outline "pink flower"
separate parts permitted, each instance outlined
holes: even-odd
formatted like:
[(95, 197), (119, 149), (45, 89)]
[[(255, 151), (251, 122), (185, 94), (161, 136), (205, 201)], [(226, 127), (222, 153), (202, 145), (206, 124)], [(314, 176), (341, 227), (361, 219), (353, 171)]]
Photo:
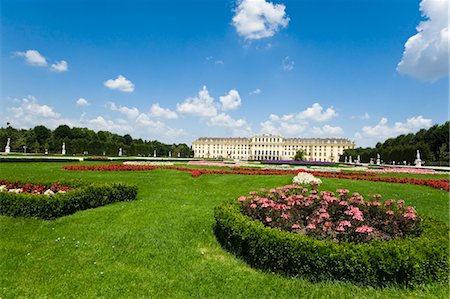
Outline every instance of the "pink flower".
[(306, 228), (311, 229), (315, 229), (316, 227), (316, 225), (312, 223), (311, 223), (307, 225)]
[(382, 197), (380, 194), (376, 194), (372, 196), (374, 197), (372, 198), (378, 199)]
[(391, 199), (387, 200), (384, 204), (386, 206), (390, 206), (392, 204), (392, 200)]
[(405, 203), (405, 201), (403, 200), (399, 200), (396, 202), (400, 205)]
[(410, 213), (416, 213), (416, 211), (414, 207), (409, 206), (405, 208), (407, 209), (406, 210)]
[(375, 201), (377, 202), (373, 202), (372, 205), (375, 206), (381, 206), (381, 202)]
[(334, 229), (337, 231), (345, 231), (345, 227), (341, 226), (339, 226)]
[(391, 210), (387, 210), (386, 213), (386, 214), (391, 215), (395, 214), (393, 213), (395, 212)]
[(269, 190), (271, 193), (275, 193), (276, 191), (276, 189), (272, 188)]
[(321, 218), (326, 218), (326, 219), (330, 218), (330, 215), (327, 213), (321, 213), (319, 216), (319, 218), (323, 219)]
[(363, 233), (371, 233), (373, 230), (373, 228), (369, 226), (365, 225), (364, 226), (358, 227), (356, 230), (356, 232)]
[(265, 221), (269, 223), (272, 222), (272, 218), (268, 217), (266, 217)]
[(246, 199), (246, 197), (244, 196), (240, 196), (239, 199), (239, 201), (245, 201)]
[(319, 211), (321, 213), (326, 213), (326, 209), (322, 208), (320, 208)]
[(254, 209), (258, 206), (255, 204), (251, 204), (250, 207)]
[(341, 221), (339, 224), (339, 226), (346, 226), (351, 227), (352, 226), (350, 222), (351, 221), (343, 220), (345, 221)]
[(292, 227), (292, 229), (299, 229), (300, 227), (300, 225), (298, 224), (293, 224)]
[(282, 213), (281, 217), (285, 219), (289, 219), (290, 217), (290, 215), (286, 213)]
[(412, 219), (413, 220), (417, 218), (418, 217), (414, 214), (412, 213), (406, 213), (402, 215), (404, 216), (403, 217), (408, 219)]
[(340, 201), (339, 204), (340, 205), (344, 206), (348, 206), (348, 202), (344, 201)]

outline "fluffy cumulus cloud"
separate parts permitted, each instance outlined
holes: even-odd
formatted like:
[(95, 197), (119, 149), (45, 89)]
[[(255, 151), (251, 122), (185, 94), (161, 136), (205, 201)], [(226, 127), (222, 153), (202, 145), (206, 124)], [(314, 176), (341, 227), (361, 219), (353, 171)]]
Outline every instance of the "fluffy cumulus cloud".
[(223, 111), (230, 110), (234, 110), (241, 106), (241, 98), (238, 91), (235, 89), (231, 89), (228, 93), (228, 94), (224, 96), (220, 96), (220, 101), (222, 105), (221, 107)]
[(176, 112), (166, 108), (162, 108), (158, 103), (154, 104), (153, 104), (150, 109), (150, 115), (153, 117), (169, 119), (174, 119), (178, 118), (178, 114)]
[(221, 113), (211, 118), (210, 119), (207, 124), (210, 126), (222, 127), (226, 128), (231, 129), (231, 134), (234, 136), (247, 136), (252, 133), (251, 132), (251, 128), (250, 127), (244, 119), (234, 119), (229, 115), (225, 113)]
[(119, 112), (126, 116), (127, 118), (132, 119), (136, 119), (139, 115), (140, 114), (139, 110), (135, 107), (118, 106), (114, 103), (109, 103), (109, 106), (110, 110)]
[(14, 117), (19, 118), (29, 118), (27, 117), (36, 118), (59, 118), (61, 115), (53, 110), (55, 109), (47, 105), (40, 105), (35, 97), (31, 96), (27, 97), (16, 101), (21, 104), (17, 107), (12, 107), (8, 109), (10, 111), (14, 113)]
[(248, 40), (256, 40), (273, 36), (279, 29), (287, 26), (289, 22), (289, 18), (286, 14), (285, 9), (285, 5), (281, 4), (275, 4), (262, 0), (241, 0), (235, 11), (232, 21), (235, 28), (238, 34)]
[(332, 106), (326, 109), (325, 109), (318, 103), (314, 103), (313, 105), (300, 112), (292, 114), (288, 114), (280, 116), (275, 114), (271, 114), (268, 119), (260, 124), (262, 133), (271, 134), (278, 134), (288, 136), (296, 136), (303, 134), (311, 135), (311, 133), (323, 135), (340, 135), (344, 133), (341, 127), (333, 127), (329, 125), (325, 125), (322, 127), (310, 127), (311, 122), (312, 123), (324, 122), (330, 120), (338, 115)]
[(318, 135), (329, 136), (333, 136), (345, 134), (342, 128), (338, 126), (334, 127), (329, 125), (325, 125), (322, 127), (314, 127), (312, 130), (313, 133)]
[(62, 61), (56, 62), (51, 65), (51, 70), (57, 72), (63, 72), (68, 71), (68, 63), (64, 60), (60, 60)]
[(84, 98), (79, 98), (76, 102), (77, 106), (88, 106), (89, 104), (89, 102)]
[(217, 110), (216, 106), (214, 102), (214, 98), (210, 96), (209, 92), (204, 85), (203, 88), (199, 91), (197, 96), (187, 98), (184, 102), (177, 104), (177, 111), (181, 113), (194, 115), (204, 117), (211, 117), (217, 115)]
[(397, 67), (399, 73), (425, 80), (436, 80), (448, 75), (449, 71), (449, 27), (448, 22), (449, 0), (423, 0), (420, 4), (420, 10), (426, 20), (421, 22), (417, 27), (417, 33), (408, 39), (405, 45), (403, 56)]
[(105, 86), (111, 89), (118, 90), (125, 92), (133, 92), (135, 87), (135, 86), (132, 82), (122, 75), (120, 75), (115, 79), (110, 79), (104, 82)]
[(380, 119), (379, 123), (374, 126), (365, 126), (360, 130), (362, 131), (355, 134), (355, 138), (363, 144), (366, 145), (372, 145), (379, 141), (383, 141), (389, 138), (395, 137), (402, 134), (414, 133), (421, 129), (425, 128), (426, 129), (432, 126), (432, 119), (428, 119), (421, 116), (416, 116), (409, 118), (404, 122), (396, 122), (392, 125), (389, 125), (388, 119), (384, 117)]
[(35, 66), (39, 66), (43, 67), (47, 66), (47, 62), (45, 57), (42, 55), (36, 50), (28, 50), (24, 52), (21, 52), (19, 51), (14, 53), (18, 56), (24, 57), (26, 62), (31, 65)]

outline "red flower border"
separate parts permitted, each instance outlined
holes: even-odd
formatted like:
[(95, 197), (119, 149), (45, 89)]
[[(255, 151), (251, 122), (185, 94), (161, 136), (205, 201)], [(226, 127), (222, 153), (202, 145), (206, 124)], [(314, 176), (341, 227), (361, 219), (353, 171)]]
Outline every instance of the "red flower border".
[(345, 179), (370, 181), (421, 185), (443, 190), (448, 191), (450, 188), (448, 180), (435, 180), (425, 179), (405, 178), (383, 177), (376, 177), (376, 174), (372, 173), (358, 172), (323, 172), (299, 170), (275, 170), (265, 169), (265, 170), (249, 168), (236, 168), (227, 170), (209, 169), (197, 169), (177, 166), (143, 165), (110, 164), (108, 165), (97, 165), (93, 166), (87, 165), (75, 165), (63, 166), (62, 169), (67, 170), (107, 171), (144, 171), (158, 169), (168, 169), (189, 172), (191, 173), (193, 177), (198, 177), (204, 174), (220, 174), (243, 175), (296, 175), (300, 172), (306, 172), (318, 177)]

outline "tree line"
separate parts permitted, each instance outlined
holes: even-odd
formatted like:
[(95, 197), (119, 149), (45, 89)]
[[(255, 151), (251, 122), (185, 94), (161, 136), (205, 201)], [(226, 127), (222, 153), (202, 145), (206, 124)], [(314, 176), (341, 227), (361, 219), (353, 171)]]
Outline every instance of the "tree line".
[(362, 163), (368, 163), (371, 159), (375, 160), (378, 153), (381, 159), (386, 163), (391, 163), (394, 161), (401, 164), (405, 161), (409, 164), (413, 164), (416, 158), (417, 150), (420, 150), (421, 160), (425, 161), (426, 165), (449, 165), (449, 142), (450, 122), (448, 121), (441, 125), (436, 124), (428, 129), (422, 129), (413, 135), (413, 133), (400, 135), (394, 138), (387, 139), (385, 142), (376, 144), (375, 148), (368, 147), (364, 148), (346, 149), (339, 159), (342, 163), (346, 157), (352, 156), (354, 161), (359, 154)]
[(121, 147), (124, 155), (133, 156), (153, 156), (156, 149), (157, 156), (169, 156), (169, 151), (173, 157), (192, 157), (193, 153), (189, 146), (185, 144), (165, 144), (156, 140), (133, 139), (129, 134), (124, 135), (120, 135), (106, 131), (100, 131), (96, 132), (87, 128), (70, 127), (67, 125), (60, 125), (55, 130), (51, 130), (42, 125), (38, 125), (33, 128), (27, 129), (16, 129), (10, 126), (0, 128), (0, 145), (3, 152), (9, 137), (10, 141), (11, 152), (43, 153), (47, 150), (49, 154), (61, 154), (62, 146), (64, 141), (67, 155), (98, 155), (117, 156)]

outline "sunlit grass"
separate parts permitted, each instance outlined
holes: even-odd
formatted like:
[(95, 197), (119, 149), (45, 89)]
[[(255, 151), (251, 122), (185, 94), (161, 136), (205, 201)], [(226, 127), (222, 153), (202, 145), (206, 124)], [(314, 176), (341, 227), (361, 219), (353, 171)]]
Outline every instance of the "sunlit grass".
[[(289, 184), (293, 176), (268, 176), (204, 175), (193, 179), (190, 173), (170, 170), (158, 170), (139, 172), (110, 172), (62, 171), (60, 167), (71, 163), (0, 163), (1, 178), (41, 180), (79, 180), (89, 182), (124, 182), (139, 186), (138, 200), (78, 212), (72, 215), (51, 221), (0, 216), (0, 298), (75, 297), (79, 298), (94, 297), (121, 298), (126, 297), (172, 297), (266, 298), (270, 297), (287, 298), (396, 298), (400, 297), (419, 298), (447, 298), (449, 289), (446, 284), (431, 284), (412, 290), (392, 288), (377, 289), (338, 282), (311, 283), (301, 278), (288, 278), (255, 270), (222, 249), (216, 241), (212, 231), (213, 219), (213, 208), (225, 200), (235, 198), (252, 190)], [(379, 193), (386, 198), (404, 199), (409, 205), (415, 205), (419, 213), (430, 216), (448, 223), (449, 193), (427, 187), (413, 185), (330, 179), (323, 178), (321, 189), (333, 190), (343, 188), (359, 192), (364, 195)]]

